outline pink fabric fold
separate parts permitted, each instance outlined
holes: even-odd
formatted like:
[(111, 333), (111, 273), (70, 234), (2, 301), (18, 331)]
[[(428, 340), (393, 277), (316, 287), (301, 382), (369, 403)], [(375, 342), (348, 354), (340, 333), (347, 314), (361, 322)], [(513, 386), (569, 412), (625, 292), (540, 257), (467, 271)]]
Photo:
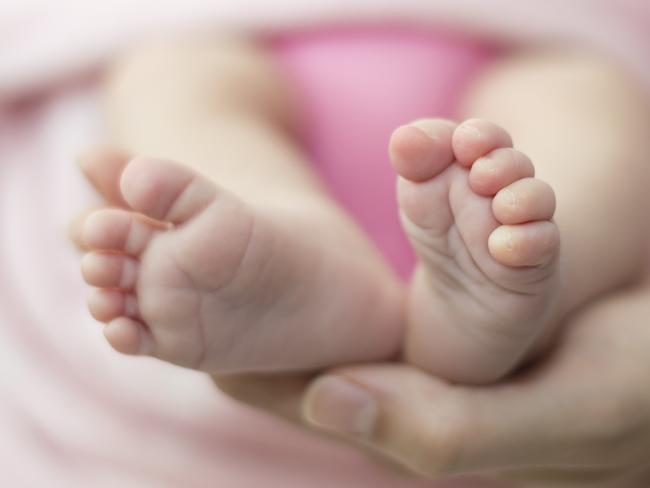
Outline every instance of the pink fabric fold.
[(609, 54), (623, 63), (646, 84), (650, 85), (650, 4), (645, 0), (489, 0), (312, 0), (298, 3), (294, 0), (221, 2), (194, 0), (155, 2), (148, 0), (115, 0), (103, 3), (69, 0), (63, 3), (5, 2), (0, 7), (0, 100), (45, 88), (52, 83), (80, 73), (92, 66), (98, 66), (116, 51), (133, 41), (153, 34), (208, 31), (249, 33), (253, 35), (301, 30), (313, 27), (363, 22), (445, 27), (460, 29), (473, 36), (523, 43), (563, 42), (593, 47)]

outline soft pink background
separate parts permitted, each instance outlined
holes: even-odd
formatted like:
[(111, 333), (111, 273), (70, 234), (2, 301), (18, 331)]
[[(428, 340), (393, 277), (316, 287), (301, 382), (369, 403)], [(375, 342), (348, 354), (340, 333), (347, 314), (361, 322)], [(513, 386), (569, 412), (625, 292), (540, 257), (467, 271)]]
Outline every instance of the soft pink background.
[[(244, 30), (275, 30), (328, 20), (399, 17), (419, 25), (441, 18), (464, 29), (478, 27), (499, 41), (526, 42), (560, 38), (586, 43), (614, 55), (642, 80), (649, 80), (647, 59), (650, 51), (648, 3), (643, 0), (607, 1), (549, 1), (545, 2), (406, 0), (400, 2), (352, 0), (345, 2), (214, 2), (189, 0), (175, 4), (176, 8), (145, 2), (116, 0), (105, 5), (77, 2), (76, 9), (32, 10), (8, 3), (0, 5), (0, 372), (0, 482), (3, 486), (184, 487), (230, 486), (311, 487), (412, 487), (440, 485), (402, 478), (374, 466), (356, 451), (327, 444), (231, 402), (217, 393), (205, 376), (150, 359), (122, 357), (110, 350), (84, 308), (85, 289), (78, 274), (78, 255), (64, 237), (70, 219), (95, 198), (72, 163), (75, 152), (103, 135), (94, 74), (117, 47), (159, 26), (199, 25), (199, 19)], [(454, 36), (425, 35), (413, 29), (309, 30), (275, 40), (275, 50), (304, 102), (307, 119), (305, 137), (323, 177), (330, 182), (333, 193), (349, 208), (402, 272), (408, 270), (412, 259), (398, 230), (393, 195), (393, 178), (386, 157), (385, 140), (394, 126), (417, 116), (450, 114), (464, 85), (491, 55), (482, 47)]]

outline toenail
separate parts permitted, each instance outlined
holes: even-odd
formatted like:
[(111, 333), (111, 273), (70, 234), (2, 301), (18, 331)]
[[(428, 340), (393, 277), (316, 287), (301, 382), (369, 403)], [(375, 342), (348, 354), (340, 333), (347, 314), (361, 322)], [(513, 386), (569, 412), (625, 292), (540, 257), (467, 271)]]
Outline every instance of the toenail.
[(464, 124), (460, 126), (459, 125), (458, 130), (459, 130), (467, 135), (478, 139), (482, 137), (482, 134), (480, 130), (472, 125), (468, 124)]
[(511, 231), (507, 230), (506, 232), (505, 230), (504, 241), (506, 250), (509, 254), (513, 252), (515, 248), (513, 234)]
[(492, 156), (490, 154), (481, 157), (477, 162), (480, 161), (481, 169), (490, 174), (491, 175), (496, 175), (497, 171), (497, 165)]
[(515, 194), (512, 190), (511, 190), (507, 188), (501, 190), (509, 206), (514, 207), (517, 205), (517, 198)]
[(488, 244), (491, 249), (497, 250), (511, 254), (515, 251), (515, 247), (514, 236), (511, 230), (505, 226), (501, 226), (493, 231), (489, 238), (489, 242)]
[(415, 130), (415, 132), (419, 135), (424, 137), (428, 139), (436, 140), (436, 137), (431, 135), (429, 132), (416, 125), (412, 124), (404, 126), (402, 126), (409, 129), (410, 130)]

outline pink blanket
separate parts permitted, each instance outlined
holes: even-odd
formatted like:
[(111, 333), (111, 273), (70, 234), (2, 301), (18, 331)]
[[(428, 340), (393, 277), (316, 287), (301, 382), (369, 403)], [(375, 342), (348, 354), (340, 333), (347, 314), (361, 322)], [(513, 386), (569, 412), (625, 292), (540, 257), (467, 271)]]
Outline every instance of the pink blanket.
[[(150, 359), (121, 357), (108, 348), (83, 306), (85, 290), (78, 275), (78, 256), (64, 238), (69, 219), (94, 199), (72, 163), (75, 151), (101, 137), (102, 131), (93, 73), (116, 48), (155, 30), (213, 26), (256, 32), (281, 32), (320, 22), (400, 19), (420, 24), (434, 20), (501, 41), (538, 42), (559, 38), (587, 44), (614, 55), (649, 87), (650, 14), (646, 1), (595, 1), (495, 2), (469, 1), (401, 0), (398, 11), (388, 0), (295, 2), (231, 2), (185, 1), (171, 6), (132, 1), (114, 1), (104, 6), (81, 4), (54, 12), (30, 11), (25, 7), (0, 7), (0, 333), (0, 470), (4, 486), (206, 487), (211, 486), (343, 487), (376, 486), (394, 487), (439, 486), (443, 484), (404, 480), (374, 466), (358, 453), (311, 438), (272, 419), (235, 404), (217, 393), (205, 376)], [(406, 271), (410, 263), (392, 211), (391, 174), (379, 169), (371, 182), (378, 208), (354, 197), (360, 181), (346, 188), (339, 165), (353, 158), (385, 167), (384, 134), (397, 124), (426, 112), (448, 114), (462, 85), (492, 54), (484, 46), (455, 37), (411, 33), (403, 29), (369, 29), (353, 42), (345, 31), (284, 35), (273, 48), (305, 98), (312, 117), (307, 133), (320, 169), (338, 197), (351, 209), (397, 267)], [(345, 125), (362, 128), (363, 142), (341, 154), (340, 112), (327, 111), (334, 96), (336, 109), (348, 103)], [(349, 77), (334, 69), (333, 60), (358, 66), (356, 82), (367, 80), (372, 89), (351, 108)], [(405, 77), (375, 82), (388, 59)], [(389, 95), (405, 83), (413, 89), (414, 97), (393, 104)], [(367, 111), (377, 110), (379, 99), (383, 117), (366, 117)], [(453, 487), (481, 487), (470, 481), (454, 483)], [(371, 53), (382, 52), (381, 59), (373, 59)], [(435, 68), (445, 66), (444, 78)], [(413, 73), (422, 75), (414, 86)]]

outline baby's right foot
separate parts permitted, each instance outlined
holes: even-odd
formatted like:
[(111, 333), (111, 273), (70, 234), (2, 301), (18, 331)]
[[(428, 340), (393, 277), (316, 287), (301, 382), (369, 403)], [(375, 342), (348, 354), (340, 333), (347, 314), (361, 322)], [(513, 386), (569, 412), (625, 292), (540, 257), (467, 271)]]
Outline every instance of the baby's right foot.
[(287, 212), (257, 211), (184, 165), (140, 157), (129, 162), (124, 158), (103, 154), (88, 155), (82, 165), (93, 183), (116, 208), (99, 210), (87, 216), (80, 229), (81, 243), (90, 252), (83, 258), (82, 269), (86, 281), (99, 289), (89, 299), (90, 313), (106, 324), (105, 335), (112, 346), (123, 353), (151, 355), (177, 364), (213, 373), (317, 368), (346, 362), (384, 359), (396, 354), (401, 338), (401, 292), (396, 280), (379, 262), (368, 258), (368, 251), (345, 231), (337, 232), (336, 214), (318, 211), (305, 211), (307, 201), (291, 215)]
[(409, 327), (405, 349), (407, 360), (452, 381), (480, 383), (496, 380), (514, 368), (554, 322), (559, 294), (557, 260), (559, 248), (559, 232), (552, 220), (555, 208), (555, 195), (548, 185), (534, 178), (534, 168), (527, 156), (511, 148), (511, 137), (501, 128), (487, 121), (471, 120), (457, 126), (448, 121), (428, 120), (397, 129), (391, 141), (391, 156), (399, 177), (398, 193), (404, 227), (420, 260), (411, 288), (409, 308)]

